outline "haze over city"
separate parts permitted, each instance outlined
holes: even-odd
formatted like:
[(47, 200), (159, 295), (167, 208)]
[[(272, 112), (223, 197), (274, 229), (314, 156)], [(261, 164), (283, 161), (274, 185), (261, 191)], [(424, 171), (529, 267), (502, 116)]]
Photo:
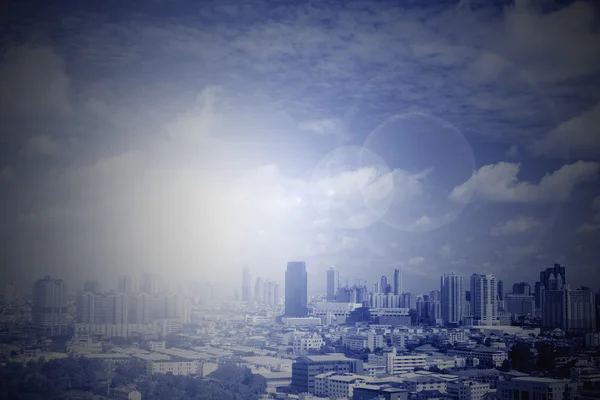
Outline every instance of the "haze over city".
[(438, 287), (442, 273), (489, 273), (506, 282), (536, 281), (540, 271), (556, 263), (567, 266), (571, 285), (600, 288), (598, 269), (600, 230), (599, 164), (600, 148), (600, 53), (597, 10), (591, 2), (518, 1), (510, 2), (447, 1), (428, 4), (379, 2), (220, 2), (152, 1), (140, 6), (103, 2), (102, 10), (88, 2), (14, 2), (2, 17), (0, 76), (0, 226), (1, 282), (17, 281), (26, 292), (33, 281), (48, 274), (65, 280), (75, 291), (85, 279), (99, 280), (106, 289), (116, 286), (116, 275), (154, 273), (176, 282), (228, 282), (228, 290), (240, 289), (243, 265), (264, 278), (282, 283), (288, 260), (306, 261), (309, 294), (325, 293), (325, 272), (335, 264), (342, 282), (366, 281), (370, 286), (402, 267), (405, 289), (421, 293)]

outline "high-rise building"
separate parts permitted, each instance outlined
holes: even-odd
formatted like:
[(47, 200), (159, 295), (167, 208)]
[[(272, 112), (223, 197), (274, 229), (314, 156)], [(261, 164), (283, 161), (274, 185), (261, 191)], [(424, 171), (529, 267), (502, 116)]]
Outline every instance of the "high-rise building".
[(242, 284), (242, 301), (249, 302), (252, 300), (251, 287), (251, 276), (250, 271), (248, 267), (244, 267), (243, 269)]
[(117, 290), (119, 293), (132, 294), (134, 290), (133, 288), (133, 284), (132, 279), (130, 275), (122, 275), (118, 277), (117, 286)]
[(394, 270), (394, 274), (393, 291), (394, 295), (400, 295), (402, 292), (402, 274), (400, 269), (396, 269)]
[(517, 283), (513, 284), (512, 294), (519, 295), (524, 295), (528, 296), (531, 295), (531, 290), (530, 285), (526, 282), (519, 282), (521, 283)]
[(496, 292), (497, 288), (497, 284), (495, 276), (491, 274), (473, 274), (471, 277), (471, 285), (470, 289), (471, 293), (471, 313), (474, 320), (480, 325), (493, 325), (497, 324), (498, 301)]
[(268, 280), (264, 283), (264, 291), (263, 300), (264, 304), (271, 306), (273, 306), (273, 282), (272, 282)]
[(504, 291), (503, 282), (502, 280), (498, 280), (497, 289), (497, 296), (500, 301), (504, 300)]
[(32, 318), (33, 324), (45, 334), (52, 336), (57, 336), (67, 334), (67, 288), (65, 282), (59, 279), (53, 280), (49, 275), (43, 279), (39, 280), (34, 284)]
[(441, 278), (441, 287), (440, 291), (441, 295), (441, 314), (443, 325), (458, 325), (462, 322), (463, 316), (463, 304), (465, 297), (463, 286), (463, 276), (452, 273), (446, 273)]
[(296, 261), (292, 262), (288, 262), (285, 277), (285, 315), (289, 317), (304, 317), (308, 315), (307, 302), (307, 275), (305, 262)]
[(264, 300), (264, 283), (262, 278), (258, 276), (255, 282), (254, 293), (254, 299), (257, 303), (262, 304), (263, 304)]
[(380, 282), (380, 289), (381, 293), (387, 294), (388, 292), (388, 288), (389, 288), (387, 276), (382, 276)]
[(279, 284), (277, 283), (273, 283), (273, 304), (275, 307), (279, 306), (280, 302)]
[(540, 282), (542, 287), (546, 290), (560, 290), (567, 284), (566, 278), (566, 274), (565, 267), (563, 267), (559, 264), (554, 264), (554, 266), (540, 272)]
[(427, 312), (429, 324), (430, 323), (435, 325), (443, 323), (442, 319), (441, 296), (441, 292), (438, 290), (434, 290), (430, 292), (427, 301), (427, 305), (428, 310)]
[(332, 265), (327, 272), (327, 301), (332, 302), (336, 300), (336, 296), (339, 286), (339, 271)]
[(595, 296), (592, 290), (588, 288), (582, 288), (574, 290), (565, 285), (564, 289), (558, 290), (542, 290), (542, 331), (550, 331), (557, 328), (570, 333), (583, 333), (596, 331), (596, 307)]

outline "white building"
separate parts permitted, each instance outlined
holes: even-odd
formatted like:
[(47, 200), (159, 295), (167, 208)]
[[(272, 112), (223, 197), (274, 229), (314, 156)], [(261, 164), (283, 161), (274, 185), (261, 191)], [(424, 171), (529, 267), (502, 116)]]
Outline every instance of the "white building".
[(339, 374), (335, 372), (328, 372), (326, 373), (320, 374), (315, 377), (315, 395), (330, 398), (352, 398), (353, 394), (353, 390), (356, 385), (366, 381), (366, 377), (361, 375), (357, 375), (349, 373), (343, 374)]
[(427, 365), (427, 356), (423, 354), (417, 354), (401, 355), (397, 354), (396, 348), (394, 348), (390, 351), (385, 351), (382, 355), (374, 354), (368, 354), (368, 362), (377, 365), (384, 365), (386, 368), (386, 373), (393, 375), (411, 371), (418, 367), (425, 368)]
[(147, 362), (147, 374), (154, 374), (171, 372), (175, 375), (186, 375), (199, 374), (200, 372), (199, 366), (202, 364), (197, 361), (193, 360), (179, 360), (157, 361), (151, 360)]
[(343, 344), (352, 350), (357, 351), (367, 348), (371, 351), (373, 351), (377, 348), (383, 348), (384, 344), (384, 340), (383, 335), (372, 332), (367, 332), (366, 334), (354, 335), (349, 335), (343, 338)]
[(497, 298), (497, 282), (495, 276), (491, 274), (473, 274), (471, 277), (471, 285), (470, 289), (471, 293), (471, 297), (470, 301), (471, 307), (471, 314), (474, 320), (477, 325), (497, 325), (497, 313), (498, 309)]
[(455, 348), (448, 350), (448, 355), (453, 356), (462, 357), (470, 361), (480, 363), (495, 367), (501, 366), (504, 360), (508, 359), (508, 355), (506, 351), (494, 348), (482, 346), (480, 346), (473, 348)]
[(293, 344), (293, 355), (301, 355), (306, 354), (310, 350), (319, 350), (325, 343), (321, 335), (315, 333), (315, 334), (304, 336), (298, 336), (294, 337)]
[(312, 316), (321, 319), (321, 324), (328, 326), (329, 325), (334, 325), (343, 324), (352, 312), (356, 309), (362, 307), (361, 303), (331, 302), (318, 302), (314, 304), (314, 308), (310, 311)]
[(484, 383), (471, 380), (455, 381), (448, 382), (447, 387), (447, 394), (458, 400), (481, 400), (490, 390), (490, 386), (488, 383)]

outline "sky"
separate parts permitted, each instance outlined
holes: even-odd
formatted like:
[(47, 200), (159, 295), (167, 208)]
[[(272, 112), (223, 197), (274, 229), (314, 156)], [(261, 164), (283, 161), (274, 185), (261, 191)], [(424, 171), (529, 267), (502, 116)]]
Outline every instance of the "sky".
[(307, 261), (309, 295), (324, 292), (327, 267), (335, 264), (343, 281), (367, 280), (370, 288), (383, 275), (392, 276), (394, 268), (403, 268), (404, 288), (419, 293), (439, 288), (441, 273), (493, 273), (507, 285), (524, 280), (533, 284), (542, 270), (556, 262), (566, 265), (568, 282), (600, 289), (600, 12), (592, 1), (227, 1), (151, 0), (143, 2), (11, 1), (0, 18), (0, 282), (16, 281), (25, 287), (46, 274), (66, 280), (70, 287), (79, 288), (85, 278), (98, 279), (108, 288), (115, 287), (117, 274), (157, 273), (168, 280), (208, 282), (228, 290), (241, 289), (242, 269), (246, 264), (255, 276), (283, 283), (287, 260)]

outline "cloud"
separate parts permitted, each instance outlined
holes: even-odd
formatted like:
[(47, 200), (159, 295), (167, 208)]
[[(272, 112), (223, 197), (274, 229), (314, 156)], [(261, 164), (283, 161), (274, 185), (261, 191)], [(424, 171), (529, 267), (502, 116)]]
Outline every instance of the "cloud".
[(60, 147), (58, 143), (54, 138), (49, 135), (45, 134), (40, 134), (42, 135), (37, 135), (30, 138), (28, 140), (23, 148), (22, 153), (26, 155), (54, 155), (58, 153)]
[(416, 257), (414, 257), (409, 260), (408, 263), (409, 265), (414, 266), (421, 265), (425, 262), (425, 258), (420, 256)]
[(328, 119), (315, 119), (303, 122), (299, 126), (300, 129), (306, 131), (322, 136), (332, 136), (336, 138), (339, 143), (346, 143), (349, 139), (349, 135), (345, 131), (343, 122), (341, 120), (334, 118), (330, 118)]
[(72, 109), (70, 98), (71, 81), (65, 71), (64, 60), (50, 48), (46, 47), (20, 46), (9, 48), (4, 55), (3, 61), (0, 65), (0, 112), (5, 118), (12, 117), (28, 118), (62, 116), (69, 114)]
[(510, 147), (505, 153), (507, 157), (513, 158), (517, 158), (519, 155), (519, 148), (518, 146), (513, 144)]
[(524, 233), (533, 229), (537, 229), (543, 225), (541, 221), (536, 218), (532, 217), (520, 217), (495, 225), (490, 231), (491, 236), (505, 236)]
[(563, 165), (560, 169), (546, 175), (537, 183), (519, 181), (520, 164), (504, 162), (483, 166), (466, 182), (454, 188), (449, 196), (449, 200), (461, 202), (468, 201), (467, 194), (471, 184), (476, 184), (472, 196), (473, 200), (492, 202), (539, 203), (565, 202), (569, 200), (572, 192), (578, 185), (591, 180), (597, 176), (600, 163), (579, 161), (572, 164)]
[(600, 155), (600, 102), (592, 109), (587, 111), (560, 124), (546, 136), (534, 142), (530, 147), (534, 154), (542, 156), (596, 156)]
[(592, 211), (595, 211), (595, 213), (589, 221), (585, 223), (579, 228), (578, 232), (583, 234), (592, 233), (596, 232), (600, 230), (600, 196), (598, 196), (593, 199), (591, 207)]
[(505, 30), (506, 36), (502, 37), (505, 53), (515, 62), (522, 66), (521, 77), (533, 82), (552, 82), (591, 75), (598, 70), (600, 63), (600, 48), (596, 45), (600, 40), (600, 34), (595, 27), (598, 21), (596, 10), (590, 2), (577, 1), (568, 6), (553, 12), (545, 13), (532, 7), (529, 1), (516, 2), (516, 7), (506, 9)]
[(446, 244), (442, 246), (440, 250), (440, 254), (445, 257), (449, 257), (453, 255), (454, 253), (454, 251), (451, 245), (450, 244)]

